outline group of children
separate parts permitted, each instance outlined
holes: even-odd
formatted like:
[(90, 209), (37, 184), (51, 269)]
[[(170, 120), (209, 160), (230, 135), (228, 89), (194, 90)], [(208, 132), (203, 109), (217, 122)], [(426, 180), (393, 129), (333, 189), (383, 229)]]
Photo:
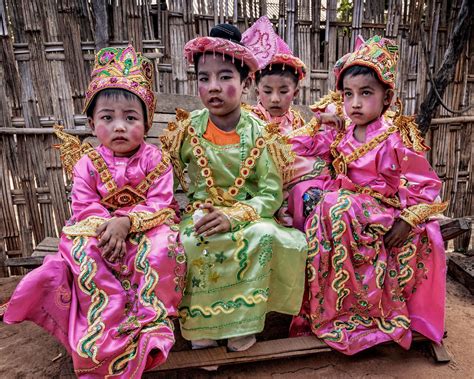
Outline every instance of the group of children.
[[(3, 311), (6, 324), (32, 320), (58, 338), (72, 355), (76, 374), (82, 377), (105, 376), (134, 377), (164, 362), (174, 342), (172, 316), (180, 319), (181, 334), (196, 349), (217, 346), (217, 340), (226, 340), (229, 351), (242, 351), (255, 344), (255, 334), (263, 330), (266, 313), (273, 311), (294, 315), (290, 335), (314, 334), (336, 349), (349, 355), (390, 339), (408, 349), (413, 329), (439, 343), (444, 330), (445, 257), (439, 226), (429, 218), (445, 208), (437, 197), (442, 184), (422, 153), (427, 149), (411, 119), (391, 110), (398, 50), (392, 41), (376, 36), (365, 42), (359, 39), (354, 51), (340, 59), (335, 66), (337, 90), (313, 106), (314, 117), (308, 124), (291, 105), (307, 69), (273, 30), (271, 22), (264, 16), (242, 35), (230, 24), (215, 25), (208, 37), (197, 37), (186, 44), (183, 55), (195, 68), (199, 95), (205, 108), (189, 113), (180, 109), (161, 137), (161, 150), (143, 141), (152, 123), (155, 106), (152, 63), (132, 48), (104, 48), (97, 54), (85, 106), (89, 124), (101, 145), (93, 149), (58, 131), (63, 140), (62, 156), (73, 156), (72, 216), (63, 230), (57, 255), (46, 257), (42, 266), (25, 276)], [(180, 183), (190, 201), (180, 218), (172, 190)], [(242, 104), (242, 95), (248, 92), (254, 77), (258, 102), (254, 107)]]

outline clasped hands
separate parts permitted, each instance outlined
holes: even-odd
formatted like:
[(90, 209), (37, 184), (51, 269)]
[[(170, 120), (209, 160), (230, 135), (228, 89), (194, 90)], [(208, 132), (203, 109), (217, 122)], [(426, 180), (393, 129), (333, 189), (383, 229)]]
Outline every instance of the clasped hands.
[(126, 239), (130, 229), (131, 225), (130, 219), (125, 216), (121, 217), (115, 217), (101, 224), (96, 230), (96, 234), (99, 241), (97, 246), (101, 251), (103, 258), (112, 263), (119, 261), (126, 253)]

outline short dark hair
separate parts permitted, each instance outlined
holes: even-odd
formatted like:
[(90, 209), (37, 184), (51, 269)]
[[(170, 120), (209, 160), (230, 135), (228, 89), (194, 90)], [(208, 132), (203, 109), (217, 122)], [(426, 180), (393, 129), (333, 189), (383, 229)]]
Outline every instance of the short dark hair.
[[(231, 62), (236, 68), (239, 73), (241, 82), (248, 78), (250, 71), (249, 67), (240, 60), (239, 59), (233, 58), (227, 55), (224, 55), (224, 60), (228, 62)], [(206, 53), (196, 53), (193, 57), (195, 72), (197, 76), (198, 73), (198, 69), (199, 59), (205, 54), (211, 55), (214, 53), (208, 52)], [(216, 57), (217, 55), (219, 53), (216, 53)]]
[(391, 89), (391, 87), (387, 84), (381, 81), (377, 74), (376, 73), (372, 68), (366, 66), (360, 65), (354, 65), (343, 71), (340, 78), (339, 77), (338, 83), (341, 90), (343, 89), (343, 82), (344, 78), (348, 75), (354, 76), (363, 75), (370, 75), (376, 79), (384, 88), (384, 90)]
[(276, 75), (288, 77), (294, 82), (295, 86), (297, 86), (299, 81), (299, 77), (294, 67), (286, 65), (279, 63), (275, 64), (271, 64), (267, 66), (262, 70), (258, 70), (255, 74), (255, 82), (257, 86), (261, 79), (266, 76), (272, 75)]
[(118, 99), (116, 98), (123, 97), (129, 101), (135, 99), (139, 100), (142, 107), (145, 123), (146, 125), (148, 116), (147, 111), (145, 104), (138, 96), (131, 92), (121, 88), (107, 88), (102, 90), (95, 95), (87, 109), (86, 112), (87, 117), (92, 117), (94, 109), (96, 105), (97, 100), (102, 97)]

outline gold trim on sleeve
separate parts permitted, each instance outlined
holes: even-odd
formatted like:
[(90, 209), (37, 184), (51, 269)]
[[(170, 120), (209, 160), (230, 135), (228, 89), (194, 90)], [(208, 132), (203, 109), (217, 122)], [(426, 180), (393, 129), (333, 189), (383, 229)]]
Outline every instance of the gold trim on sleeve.
[(144, 232), (157, 226), (168, 222), (174, 219), (175, 215), (175, 211), (170, 208), (165, 208), (153, 213), (151, 212), (130, 212), (128, 215), (131, 224), (129, 233), (133, 233)]
[(413, 227), (415, 227), (420, 224), (426, 221), (430, 217), (437, 214), (441, 213), (448, 208), (449, 202), (438, 203), (428, 204), (424, 203), (415, 205), (407, 208), (402, 211), (399, 217), (405, 221)]
[(62, 231), (65, 235), (74, 237), (77, 236), (96, 237), (96, 229), (105, 222), (111, 219), (94, 216), (91, 216), (72, 225), (66, 226), (63, 227)]
[(229, 207), (219, 207), (219, 210), (229, 219), (231, 226), (231, 230), (235, 230), (240, 224), (255, 221), (260, 219), (260, 217), (253, 207), (245, 203), (237, 202), (233, 206)]

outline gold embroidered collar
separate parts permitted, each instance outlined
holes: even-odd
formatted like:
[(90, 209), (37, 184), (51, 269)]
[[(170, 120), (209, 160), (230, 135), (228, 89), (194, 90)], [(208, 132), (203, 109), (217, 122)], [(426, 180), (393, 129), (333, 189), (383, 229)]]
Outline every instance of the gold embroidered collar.
[[(266, 144), (263, 137), (258, 137), (255, 143), (255, 147), (251, 149), (249, 154), (242, 162), (239, 176), (235, 178), (233, 185), (226, 190), (215, 186), (215, 181), (212, 174), (212, 170), (209, 166), (209, 161), (205, 155), (205, 151), (200, 142), (200, 138), (197, 134), (195, 128), (190, 124), (187, 129), (190, 139), (190, 143), (193, 148), (193, 153), (196, 158), (198, 166), (201, 167), (201, 174), (205, 181), (207, 191), (211, 196), (205, 200), (205, 203), (220, 205), (231, 206), (236, 202), (235, 197), (244, 185), (247, 179), (261, 154), (262, 150)], [(187, 212), (191, 211), (190, 207), (197, 209), (202, 202), (197, 201), (185, 208)]]
[(119, 208), (136, 205), (145, 201), (147, 191), (157, 178), (160, 177), (167, 168), (169, 164), (169, 158), (167, 154), (163, 152), (162, 158), (159, 164), (134, 188), (132, 186), (126, 185), (119, 189), (102, 156), (96, 150), (92, 150), (87, 153), (98, 173), (101, 180), (109, 194), (101, 200), (101, 204), (112, 210)]
[(350, 154), (346, 156), (341, 152), (337, 150), (337, 148), (342, 140), (346, 133), (340, 131), (331, 145), (330, 149), (334, 159), (332, 164), (337, 174), (347, 174), (347, 168), (349, 164), (362, 157), (375, 148), (382, 142), (386, 140), (390, 135), (398, 131), (398, 127), (391, 125), (382, 133), (373, 138), (368, 142), (356, 149)]

